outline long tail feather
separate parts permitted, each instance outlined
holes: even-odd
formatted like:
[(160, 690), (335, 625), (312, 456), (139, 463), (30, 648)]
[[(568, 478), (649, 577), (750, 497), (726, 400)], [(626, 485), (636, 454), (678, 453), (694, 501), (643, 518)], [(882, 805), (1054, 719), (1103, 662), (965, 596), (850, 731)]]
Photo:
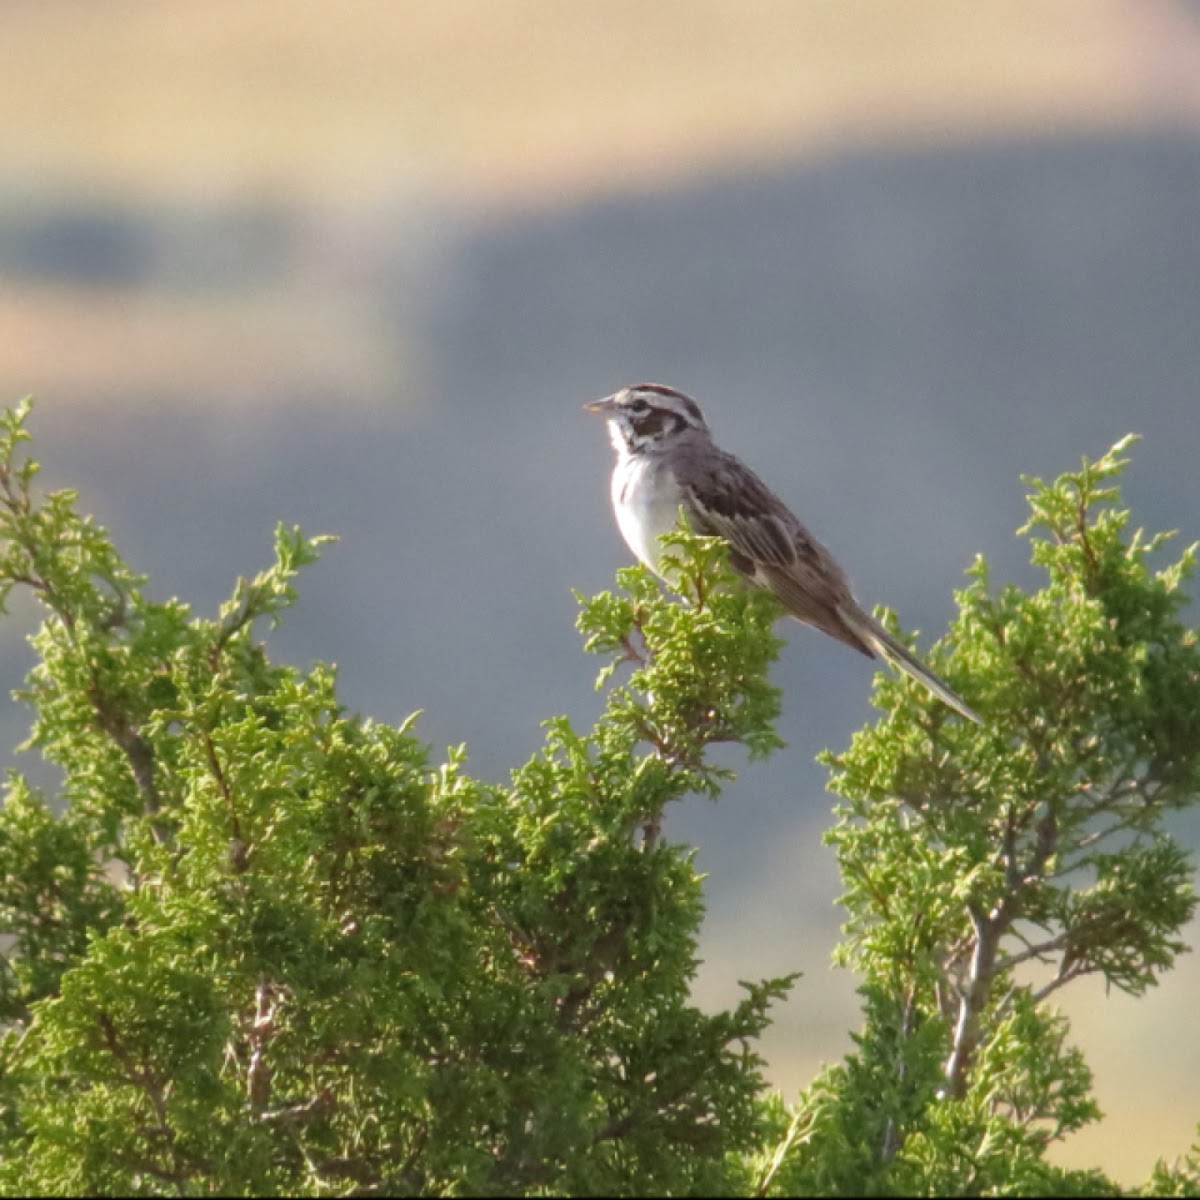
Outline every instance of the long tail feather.
[(859, 636), (893, 666), (912, 677), (959, 714), (971, 721), (982, 726), (983, 722), (976, 712), (951, 689), (946, 683), (868, 614), (861, 612), (851, 615), (842, 613), (843, 619)]

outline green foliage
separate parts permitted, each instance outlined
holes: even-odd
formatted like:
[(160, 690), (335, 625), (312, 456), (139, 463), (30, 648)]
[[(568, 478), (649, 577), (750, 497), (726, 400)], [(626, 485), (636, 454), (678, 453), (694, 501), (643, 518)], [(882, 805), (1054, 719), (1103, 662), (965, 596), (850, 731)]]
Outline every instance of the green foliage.
[(194, 617), (182, 603), (150, 601), (101, 528), (76, 511), (73, 493), (33, 497), (34, 464), (17, 461), (25, 409), (7, 415), (0, 444), (0, 521), (3, 585), (32, 587), (48, 613), (34, 641), (39, 657), (23, 695), (36, 712), (30, 743), (64, 769), (64, 803), (52, 805), (14, 775), (0, 820), (4, 926), (0, 1066), (0, 1189), (10, 1193), (523, 1193), (733, 1192), (744, 1181), (743, 1156), (763, 1143), (762, 1080), (753, 1042), (790, 979), (755, 984), (731, 1011), (705, 1015), (688, 1001), (703, 899), (689, 851), (657, 837), (663, 805), (693, 790), (715, 795), (728, 771), (706, 762), (708, 744), (742, 740), (756, 756), (774, 747), (778, 695), (764, 680), (776, 643), (771, 604), (719, 581), (718, 548), (681, 539), (678, 558), (688, 605), (669, 601), (640, 569), (623, 574), (626, 592), (585, 601), (579, 625), (597, 654), (634, 663), (590, 735), (551, 720), (545, 749), (500, 788), (470, 779), (460, 750), (436, 766), (414, 734), (345, 713), (325, 665), (304, 672), (271, 664), (254, 632), (292, 603), (294, 573), (316, 557), (319, 541), (279, 528), (272, 567), (238, 587), (214, 620)]
[(1180, 619), (1196, 547), (1156, 570), (1149, 561), (1167, 537), (1131, 534), (1113, 480), (1123, 468), (1128, 438), (1099, 460), (1049, 483), (1031, 479), (1032, 562), (1046, 573), (1046, 586), (1029, 595), (1012, 584), (993, 591), (984, 561), (977, 561), (948, 642), (934, 649), (933, 660), (985, 716), (981, 728), (957, 720), (925, 692), (889, 678), (878, 686), (886, 718), (854, 736), (849, 751), (825, 756), (840, 803), (828, 837), (842, 869), (847, 917), (839, 959), (863, 974), (866, 1027), (847, 1063), (827, 1070), (802, 1098), (793, 1121), (805, 1144), (783, 1158), (771, 1178), (782, 1192), (903, 1194), (1085, 1194), (1115, 1190), (1099, 1173), (1060, 1171), (1044, 1159), (1047, 1147), (1099, 1116), (1086, 1063), (1046, 998), (1089, 973), (1137, 996), (1185, 950), (1180, 934), (1196, 905), (1190, 858), (1163, 830), (1166, 813), (1196, 803), (1200, 787), (1200, 644)]
[[(183, 1194), (1109, 1194), (1116, 1186), (1099, 1173), (1057, 1169), (1046, 1150), (1098, 1116), (1086, 1062), (1047, 997), (1089, 973), (1137, 996), (1174, 963), (1194, 902), (1189, 859), (1162, 828), (1165, 813), (1194, 803), (1200, 787), (1200, 647), (1181, 619), (1194, 551), (1155, 568), (1164, 538), (1130, 534), (1114, 483), (1125, 445), (1053, 482), (1031, 481), (1033, 561), (1047, 576), (1038, 592), (992, 587), (981, 559), (934, 665), (986, 716), (975, 728), (907, 680), (879, 677), (884, 717), (829, 761), (840, 802), (829, 838), (844, 873), (846, 924), (839, 960), (862, 975), (863, 1026), (846, 1061), (827, 1067), (792, 1106), (766, 1091), (755, 1043), (795, 976), (752, 984), (731, 1011), (705, 1014), (689, 1001), (704, 899), (690, 850), (662, 839), (664, 806), (693, 792), (716, 798), (732, 771), (708, 753), (715, 744), (740, 743), (753, 761), (777, 748), (778, 694), (766, 677), (777, 650), (775, 601), (734, 581), (719, 542), (680, 533), (669, 540), (679, 601), (637, 567), (619, 573), (620, 590), (578, 600), (586, 650), (599, 655), (607, 708), (589, 733), (550, 719), (544, 748), (500, 787), (470, 778), (461, 747), (437, 764), (414, 734), (345, 712), (330, 668), (272, 664), (259, 637), (293, 603), (295, 573), (318, 556), (321, 540), (278, 528), (274, 562), (207, 619), (178, 601), (155, 602), (69, 491), (35, 496), (23, 406), (0, 419), (0, 600), (17, 585), (32, 590), (46, 611), (23, 698), (35, 713), (29, 743), (62, 769), (62, 795), (48, 799), (13, 772), (0, 816), (0, 1192)], [(1200, 1180), (1195, 1146), (1183, 1163), (1157, 1166), (1146, 1190), (1184, 1195)]]
[(1182, 1160), (1178, 1160), (1169, 1165), (1160, 1159), (1155, 1166), (1143, 1194), (1169, 1196), (1195, 1196), (1200, 1194), (1200, 1126), (1198, 1126), (1196, 1140)]

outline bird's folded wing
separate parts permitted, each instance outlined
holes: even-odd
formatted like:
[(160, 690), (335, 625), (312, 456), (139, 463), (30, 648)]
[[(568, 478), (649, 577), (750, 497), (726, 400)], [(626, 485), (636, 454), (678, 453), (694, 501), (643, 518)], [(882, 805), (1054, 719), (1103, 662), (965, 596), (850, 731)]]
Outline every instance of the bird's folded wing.
[(705, 490), (703, 495), (694, 487), (684, 486), (683, 491), (686, 508), (699, 533), (720, 536), (728, 541), (736, 559), (738, 555), (753, 562), (788, 567), (796, 562), (797, 548), (787, 525), (766, 506), (755, 503), (756, 497), (725, 490)]

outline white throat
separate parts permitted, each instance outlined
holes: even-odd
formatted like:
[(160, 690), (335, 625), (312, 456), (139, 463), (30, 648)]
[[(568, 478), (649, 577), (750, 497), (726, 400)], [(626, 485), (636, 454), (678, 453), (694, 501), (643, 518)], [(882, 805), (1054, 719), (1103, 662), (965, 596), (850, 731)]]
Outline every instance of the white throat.
[(638, 560), (661, 576), (660, 564), (664, 549), (658, 539), (660, 535), (676, 528), (681, 494), (672, 472), (661, 456), (652, 452), (631, 453), (618, 430), (613, 430), (613, 439), (618, 455), (611, 482), (611, 499), (618, 526), (625, 541)]

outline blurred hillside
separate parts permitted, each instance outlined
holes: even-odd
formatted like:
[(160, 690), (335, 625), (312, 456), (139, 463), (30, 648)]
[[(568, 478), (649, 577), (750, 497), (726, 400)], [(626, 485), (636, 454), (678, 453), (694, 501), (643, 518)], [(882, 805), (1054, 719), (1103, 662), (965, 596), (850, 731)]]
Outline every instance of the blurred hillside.
[[(607, 511), (608, 444), (578, 405), (627, 381), (657, 377), (697, 394), (722, 442), (747, 457), (838, 553), (865, 602), (886, 601), (928, 641), (943, 627), (971, 556), (986, 553), (1000, 578), (1036, 581), (1010, 532), (1024, 518), (1019, 472), (1055, 474), (1134, 429), (1145, 434), (1126, 483), (1137, 521), (1199, 537), (1200, 370), (1200, 40), (1189, 5), (1158, 0), (1045, 0), (1037, 6), (921, 0), (567, 5), (520, 0), (474, 5), (264, 3), (33, 0), (6, 5), (0, 180), (0, 382), (6, 395), (40, 394), (34, 425), (49, 484), (74, 484), (162, 595), (179, 594), (207, 611), (265, 558), (276, 519), (343, 536), (303, 584), (301, 606), (275, 644), (292, 661), (336, 660), (346, 703), (393, 722), (422, 707), (421, 731), (436, 747), (466, 739), (474, 771), (495, 778), (539, 743), (538, 720), (560, 710), (585, 723), (598, 708), (572, 626), (571, 586), (597, 590), (627, 558)], [(710, 881), (701, 999), (729, 1001), (734, 980), (801, 968), (807, 973), (770, 1040), (773, 1077), (792, 1090), (845, 1050), (856, 1018), (852, 979), (829, 971), (839, 881), (819, 838), (831, 804), (811, 757), (870, 717), (868, 665), (796, 628), (779, 667), (788, 751), (746, 772), (719, 807), (691, 801), (668, 816), (667, 836), (695, 844)], [(1200, 971), (1193, 958), (1138, 1005), (1082, 986), (1070, 1010), (1111, 1121), (1063, 1153), (1139, 1181), (1157, 1155), (1182, 1152), (1200, 1115), (1200, 1042), (1188, 1008)], [(0, 627), (0, 682), (15, 687), (27, 661), (17, 621)], [(9, 705), (3, 741), (18, 741), (26, 714)]]
[[(835, 5), (798, 5), (789, 0), (670, 0), (649, 7), (622, 0), (379, 3), (351, 0), (336, 11), (310, 0), (86, 0), (15, 0), (5, 6), (0, 75), (4, 149), (0, 170), (0, 384), (74, 402), (98, 395), (194, 396), (189, 380), (234, 403), (327, 393), (362, 403), (414, 397), (423, 379), (403, 322), (357, 300), (383, 274), (393, 300), (411, 302), (417, 268), (436, 270), (442, 247), (480, 213), (557, 206), (600, 195), (656, 193), (709, 173), (752, 171), (854, 146), (926, 145), (1035, 132), (1129, 129), (1163, 121), (1191, 126), (1200, 114), (1200, 35), (1183, 0), (1045, 0), (1016, 14), (1004, 0), (843, 0)], [(289, 231), (298, 239), (285, 259), (278, 258)]]
[(942, 137), (948, 132), (1010, 131), (1033, 123), (1105, 125), (1132, 117), (1146, 101), (1145, 56), (1161, 36), (1167, 49), (1179, 31), (1157, 29), (1173, 11), (1155, 0), (1043, 0), (1022, 10), (1019, 21), (1002, 0), (858, 0), (798, 5), (789, 0), (668, 0), (649, 6), (630, 0), (513, 0), (471, 4), (410, 0), (401, 5), (350, 0), (332, 11), (315, 0), (202, 0), (17, 1), (6, 5), (0, 110), (14, 115), (4, 158), (11, 175), (191, 202), (244, 194), (287, 196), (346, 209), (426, 191), (520, 204), (596, 191), (650, 190), (709, 169), (786, 160), (802, 149), (866, 137)]

